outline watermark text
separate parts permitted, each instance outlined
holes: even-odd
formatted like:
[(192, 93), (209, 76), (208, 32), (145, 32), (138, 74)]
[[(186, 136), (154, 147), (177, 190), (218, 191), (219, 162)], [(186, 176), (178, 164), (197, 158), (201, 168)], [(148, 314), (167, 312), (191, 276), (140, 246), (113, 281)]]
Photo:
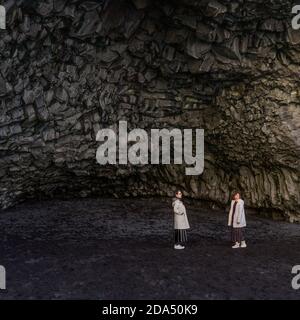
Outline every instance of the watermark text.
[(291, 284), (293, 289), (295, 290), (299, 290), (300, 288), (300, 265), (295, 265), (292, 269), (292, 274), (294, 274), (295, 275), (293, 279), (292, 278), (292, 282)]
[(0, 29), (5, 30), (6, 28), (6, 8), (4, 6), (0, 5)]
[(0, 290), (5, 290), (6, 288), (6, 271), (4, 266), (0, 265)]
[(127, 165), (129, 163), (135, 165), (145, 165), (149, 163), (153, 165), (164, 164), (182, 164), (184, 159), (185, 164), (189, 166), (185, 170), (186, 175), (199, 175), (203, 172), (204, 166), (204, 129), (198, 129), (195, 130), (191, 129), (183, 129), (183, 131), (179, 129), (151, 129), (150, 140), (147, 131), (143, 129), (137, 129), (127, 132), (127, 121), (119, 121), (118, 133), (113, 129), (102, 129), (97, 132), (96, 140), (103, 143), (97, 149), (96, 157), (97, 161), (100, 165), (113, 164), (117, 164), (117, 146), (118, 148), (118, 160), (119, 164)]

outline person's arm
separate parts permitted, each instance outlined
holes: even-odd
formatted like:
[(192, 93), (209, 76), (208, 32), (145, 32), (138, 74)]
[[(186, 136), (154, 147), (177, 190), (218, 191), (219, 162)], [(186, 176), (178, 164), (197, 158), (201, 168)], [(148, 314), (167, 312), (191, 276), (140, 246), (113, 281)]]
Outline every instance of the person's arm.
[(241, 222), (241, 217), (243, 209), (244, 203), (245, 202), (241, 201), (237, 204), (238, 208), (237, 223), (238, 224), (242, 223)]
[(174, 205), (174, 213), (178, 215), (183, 215), (183, 213), (181, 209), (181, 206), (179, 201), (176, 201)]
[(228, 217), (228, 226), (231, 226), (232, 213), (233, 207), (233, 202), (231, 202), (231, 204)]

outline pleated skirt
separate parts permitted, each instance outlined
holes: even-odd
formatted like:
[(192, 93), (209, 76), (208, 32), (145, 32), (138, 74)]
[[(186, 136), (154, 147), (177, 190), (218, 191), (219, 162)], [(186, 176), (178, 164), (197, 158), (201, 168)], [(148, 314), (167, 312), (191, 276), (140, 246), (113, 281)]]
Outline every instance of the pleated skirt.
[(231, 231), (231, 241), (234, 243), (238, 242), (239, 243), (240, 243), (245, 240), (244, 232), (244, 228), (233, 228), (232, 226)]
[(178, 244), (187, 242), (187, 231), (184, 229), (175, 229), (174, 232), (174, 236), (175, 244)]

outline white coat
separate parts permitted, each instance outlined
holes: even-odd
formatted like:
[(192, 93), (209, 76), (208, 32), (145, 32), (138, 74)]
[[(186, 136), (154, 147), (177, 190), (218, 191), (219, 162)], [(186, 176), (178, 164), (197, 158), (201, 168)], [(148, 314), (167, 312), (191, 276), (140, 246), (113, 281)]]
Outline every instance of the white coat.
[[(244, 201), (241, 199), (239, 199), (237, 204), (236, 206), (233, 223), (233, 227), (235, 228), (239, 228), (246, 227), (246, 220), (244, 206)], [(231, 226), (232, 220), (233, 209), (235, 200), (232, 200), (231, 205), (231, 207), (229, 213), (228, 222), (228, 226)]]
[(172, 203), (174, 211), (174, 229), (189, 229), (190, 227), (189, 222), (187, 216), (185, 207), (183, 203), (180, 199), (174, 198)]

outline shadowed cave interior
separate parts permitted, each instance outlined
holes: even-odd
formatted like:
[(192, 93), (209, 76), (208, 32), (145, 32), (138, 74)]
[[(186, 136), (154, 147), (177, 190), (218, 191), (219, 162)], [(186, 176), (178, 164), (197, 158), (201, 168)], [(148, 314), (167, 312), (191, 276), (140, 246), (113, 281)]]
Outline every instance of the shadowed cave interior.
[[(232, 190), (240, 189), (247, 207), (272, 217), (300, 221), (300, 171), (299, 167), (300, 139), (299, 77), (300, 71), (300, 33), (291, 28), (291, 9), (293, 1), (275, 1), (249, 0), (239, 1), (193, 0), (173, 1), (124, 0), (74, 1), (63, 0), (33, 1), (14, 1), (1, 1), (7, 10), (7, 30), (0, 30), (1, 64), (0, 77), (0, 204), (3, 209), (30, 198), (75, 197), (96, 197), (107, 196), (126, 197), (171, 196), (176, 188), (182, 188), (186, 197), (208, 202), (221, 208), (227, 206)], [(128, 121), (129, 130), (136, 128), (200, 128), (205, 130), (205, 168), (202, 175), (193, 177), (184, 175), (184, 166), (177, 165), (155, 166), (100, 166), (95, 159), (97, 146), (96, 135), (99, 129), (116, 125), (121, 120)]]
[[(300, 93), (299, 86), (300, 64), (300, 32), (291, 28), (291, 11), (294, 1), (282, 0), (153, 0), (101, 0), (95, 1), (64, 0), (42, 1), (10, 0), (0, 2), (7, 10), (7, 30), (0, 30), (0, 225), (0, 264), (7, 268), (7, 291), (0, 291), (0, 299), (271, 299), (299, 299), (299, 292), (291, 288), (291, 268), (299, 262), (299, 225), (264, 218), (284, 219), (290, 222), (300, 222)], [(97, 142), (96, 136), (99, 129), (113, 127), (121, 120), (128, 121), (128, 129), (177, 128), (205, 129), (205, 166), (203, 174), (196, 176), (185, 176), (185, 165), (114, 165), (100, 166), (96, 161)], [(232, 251), (224, 212), (233, 190), (240, 190), (246, 205), (247, 221), (247, 250)], [(183, 189), (191, 227), (187, 248), (181, 252), (173, 251), (173, 215), (169, 199), (177, 188)], [(253, 211), (261, 215), (247, 214)]]

